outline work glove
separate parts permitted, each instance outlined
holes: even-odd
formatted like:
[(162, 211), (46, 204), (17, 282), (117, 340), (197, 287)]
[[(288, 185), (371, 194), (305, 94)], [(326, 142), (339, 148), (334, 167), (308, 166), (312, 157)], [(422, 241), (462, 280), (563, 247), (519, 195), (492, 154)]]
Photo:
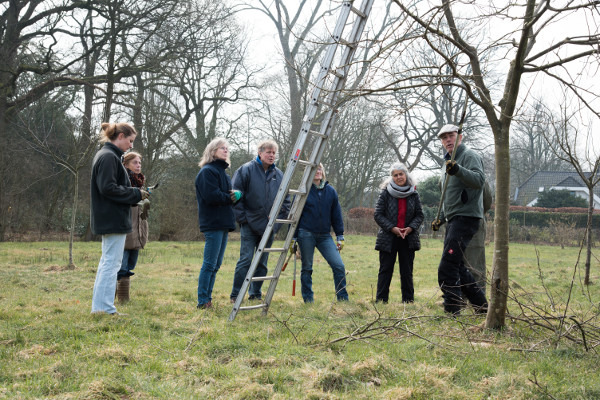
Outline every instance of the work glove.
[(141, 202), (141, 211), (142, 209), (140, 216), (142, 220), (146, 220), (148, 217), (148, 212), (150, 208), (150, 201), (146, 199), (137, 204), (139, 207)]
[(298, 245), (297, 240), (298, 239), (294, 238), (289, 249), (289, 253), (292, 254), (294, 254), (298, 249)]
[(145, 200), (149, 198), (150, 194), (149, 192), (145, 190), (140, 188), (141, 198), (143, 200)]
[(242, 192), (238, 190), (232, 190), (231, 192), (230, 190), (231, 198), (231, 199), (234, 204), (238, 202), (241, 198), (242, 196)]
[(339, 252), (340, 251), (343, 249), (344, 245), (344, 239), (343, 235), (340, 235), (339, 237), (338, 235), (336, 239), (337, 243), (336, 245)]
[(440, 228), (442, 224), (442, 221), (440, 219), (436, 219), (432, 221), (431, 227), (433, 231), (438, 231)]
[(446, 172), (450, 175), (454, 175), (459, 171), (460, 167), (454, 160), (450, 160), (446, 161)]

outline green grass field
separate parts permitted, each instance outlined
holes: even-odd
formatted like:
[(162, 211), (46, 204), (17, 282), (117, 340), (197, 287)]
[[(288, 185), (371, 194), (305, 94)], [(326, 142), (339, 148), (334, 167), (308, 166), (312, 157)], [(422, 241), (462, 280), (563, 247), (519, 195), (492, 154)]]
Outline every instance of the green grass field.
[[(599, 355), (600, 329), (598, 284), (583, 288), (581, 266), (574, 272), (580, 249), (511, 244), (511, 298), (506, 329), (500, 333), (482, 329), (484, 317), (476, 317), (468, 310), (456, 319), (446, 317), (441, 309), (437, 273), (442, 241), (427, 238), (415, 261), (415, 304), (401, 304), (399, 276), (393, 278), (389, 305), (373, 304), (378, 268), (378, 254), (374, 249), (374, 237), (348, 235), (342, 255), (347, 268), (350, 302), (336, 304), (331, 271), (319, 255), (315, 259), (313, 279), (316, 303), (308, 305), (302, 303), (298, 268), (296, 297), (291, 297), (293, 261), (281, 277), (268, 316), (256, 310), (240, 312), (233, 323), (226, 322), (231, 309), (229, 295), (240, 244), (232, 237), (213, 292), (214, 310), (196, 310), (197, 280), (202, 261), (203, 242), (152, 242), (142, 251), (131, 284), (131, 302), (117, 307), (122, 316), (90, 315), (91, 296), (100, 249), (100, 243), (75, 243), (75, 270), (67, 270), (67, 242), (2, 243), (0, 247), (0, 399), (453, 399), (600, 399)], [(597, 282), (600, 276), (598, 259), (593, 260), (591, 281)], [(492, 247), (488, 247), (488, 270), (491, 266)], [(560, 320), (563, 314), (574, 317)]]

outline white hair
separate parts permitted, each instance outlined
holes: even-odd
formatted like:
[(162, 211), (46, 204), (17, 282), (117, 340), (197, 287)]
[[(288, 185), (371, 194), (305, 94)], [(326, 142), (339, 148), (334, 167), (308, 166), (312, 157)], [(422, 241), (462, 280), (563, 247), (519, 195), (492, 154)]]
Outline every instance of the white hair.
[(403, 163), (399, 162), (394, 162), (389, 169), (389, 176), (384, 180), (380, 186), (381, 189), (385, 189), (390, 181), (392, 181), (392, 177), (393, 171), (397, 171), (399, 170), (404, 172), (406, 176), (407, 180), (407, 186), (416, 186), (416, 181)]

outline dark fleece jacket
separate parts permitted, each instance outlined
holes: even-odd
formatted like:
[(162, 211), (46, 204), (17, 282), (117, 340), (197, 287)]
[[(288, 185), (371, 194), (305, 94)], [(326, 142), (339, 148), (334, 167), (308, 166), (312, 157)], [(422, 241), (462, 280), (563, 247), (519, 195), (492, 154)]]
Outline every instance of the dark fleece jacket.
[(121, 161), (123, 151), (108, 141), (98, 152), (93, 159), (91, 181), (91, 228), (93, 233), (99, 235), (120, 233), (125, 234), (132, 231), (131, 218), (131, 205), (138, 203), (141, 199), (140, 189), (131, 187), (130, 181), (126, 170)]

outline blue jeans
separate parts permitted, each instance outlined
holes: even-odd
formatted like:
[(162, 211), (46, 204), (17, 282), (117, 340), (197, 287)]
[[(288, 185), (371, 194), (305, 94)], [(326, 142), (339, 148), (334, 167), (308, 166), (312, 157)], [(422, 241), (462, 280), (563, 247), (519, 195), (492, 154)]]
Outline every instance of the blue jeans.
[(92, 306), (92, 312), (104, 312), (110, 314), (117, 312), (114, 302), (116, 289), (117, 274), (121, 266), (126, 238), (126, 234), (107, 234), (102, 236), (102, 255), (98, 267), (93, 291)]
[(118, 272), (117, 276), (117, 280), (121, 279), (122, 277), (126, 277), (134, 275), (132, 271), (135, 267), (137, 263), (139, 252), (139, 250), (129, 250), (125, 249), (123, 253), (123, 257), (120, 270)]
[[(246, 277), (254, 255), (260, 243), (262, 236), (255, 233), (249, 228), (247, 224), (243, 224), (240, 230), (241, 237), (240, 252), (240, 256), (235, 269), (232, 291), (230, 295), (230, 299), (236, 299), (240, 291)], [(259, 277), (266, 276), (267, 271), (268, 253), (264, 252), (255, 271), (254, 276)], [(248, 293), (250, 298), (261, 298), (261, 289), (263, 281), (251, 282)], [(265, 246), (270, 247), (273, 241), (272, 234)]]
[(206, 239), (204, 249), (203, 263), (198, 280), (198, 305), (204, 305), (212, 300), (212, 293), (217, 273), (222, 263), (228, 239), (228, 230), (209, 230), (203, 232)]
[(314, 302), (312, 287), (312, 270), (315, 246), (316, 247), (332, 269), (336, 295), (338, 300), (343, 301), (348, 299), (348, 294), (346, 289), (345, 268), (339, 252), (330, 234), (328, 233), (313, 233), (303, 229), (299, 229), (297, 239), (301, 254), (302, 261), (301, 276), (301, 289), (303, 298), (305, 302)]

